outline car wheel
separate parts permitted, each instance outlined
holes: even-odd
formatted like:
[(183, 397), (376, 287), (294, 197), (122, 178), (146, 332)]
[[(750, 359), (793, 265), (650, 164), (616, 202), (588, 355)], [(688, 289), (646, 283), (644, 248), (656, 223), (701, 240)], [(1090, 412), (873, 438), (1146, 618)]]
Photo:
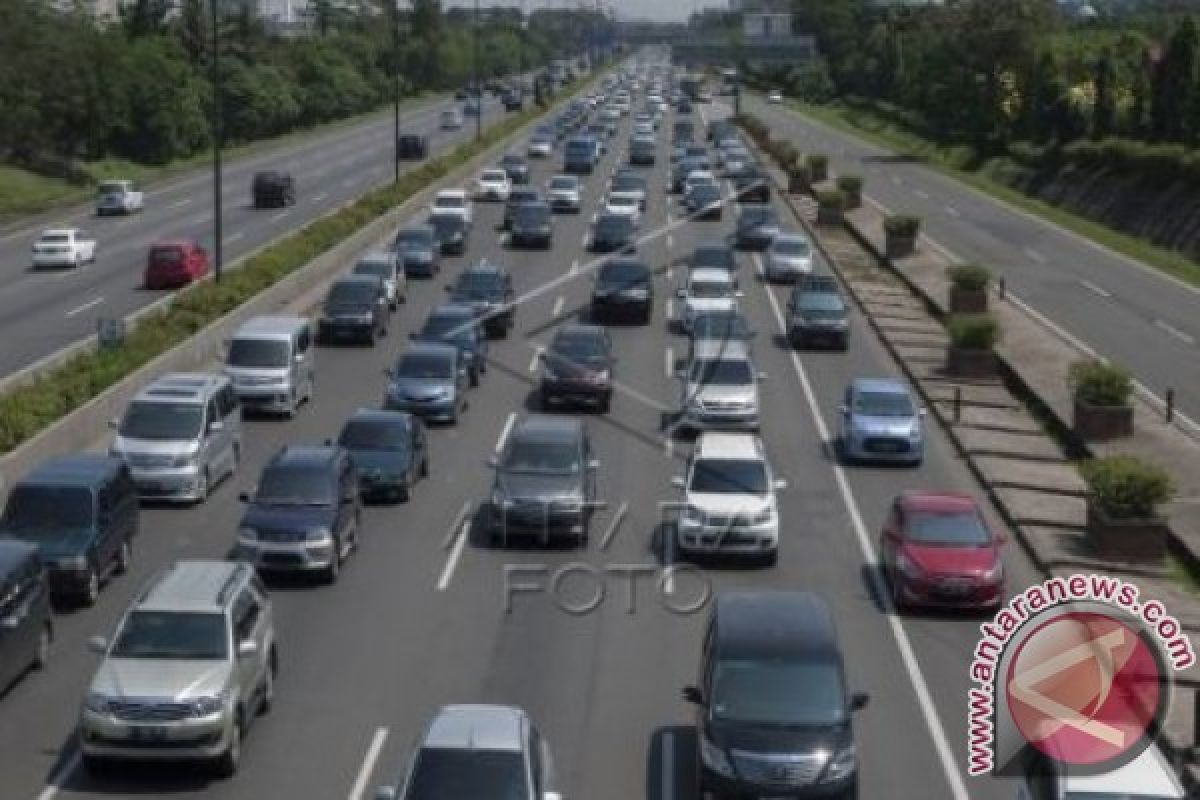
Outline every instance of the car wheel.
[(82, 594), (82, 600), (85, 606), (92, 606), (97, 602), (100, 588), (100, 580), (99, 575), (94, 567), (89, 567), (89, 570), (85, 587)]
[(278, 666), (278, 662), (276, 649), (273, 645), (268, 656), (268, 661), (260, 691), (260, 701), (258, 711), (260, 715), (268, 713), (273, 705), (275, 690), (275, 677)]
[(419, 476), (422, 478), (428, 478), (429, 474), (429, 466), (428, 459), (426, 456), (422, 461), (419, 472)]
[(225, 778), (229, 778), (235, 775), (240, 764), (242, 739), (243, 715), (239, 712), (232, 728), (230, 736), (230, 741), (225, 752), (217, 759), (216, 768), (219, 775)]
[(40, 631), (32, 665), (35, 670), (41, 670), (48, 664), (53, 634), (52, 626), (47, 622)]
[(472, 368), (469, 373), (469, 385), (476, 388), (480, 382), (480, 372), (478, 368)]
[(323, 576), (325, 583), (330, 584), (336, 583), (340, 573), (340, 569), (342, 558), (342, 545), (340, 537), (334, 537), (333, 542), (333, 551), (329, 565), (325, 570)]
[(203, 504), (206, 500), (210, 491), (211, 481), (211, 476), (209, 471), (206, 467), (201, 476), (200, 481), (196, 491), (196, 505)]
[(901, 613), (906, 610), (908, 604), (903, 594), (902, 587), (898, 577), (894, 571), (885, 569), (884, 576), (888, 583), (891, 602), (894, 609), (897, 613)]
[(130, 540), (126, 539), (122, 544), (116, 556), (115, 565), (116, 572), (123, 575), (129, 571), (132, 559), (132, 546)]

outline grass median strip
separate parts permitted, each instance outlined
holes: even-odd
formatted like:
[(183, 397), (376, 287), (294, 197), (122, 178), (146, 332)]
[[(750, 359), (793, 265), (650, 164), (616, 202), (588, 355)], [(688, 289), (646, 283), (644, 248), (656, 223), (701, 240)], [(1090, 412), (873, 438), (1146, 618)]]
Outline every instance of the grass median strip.
[[(535, 108), (518, 114), (488, 129), (480, 140), (463, 144), (403, 175), (397, 183), (367, 193), (350, 205), (314, 221), (245, 260), (240, 267), (226, 271), (220, 284), (208, 280), (180, 292), (168, 308), (144, 318), (131, 328), (120, 348), (86, 351), (0, 396), (0, 453), (8, 453), (56, 421), (67, 415), (121, 380), (341, 242), (470, 159), (508, 137), (547, 111)], [(581, 81), (561, 91), (559, 98), (571, 97), (587, 82)]]

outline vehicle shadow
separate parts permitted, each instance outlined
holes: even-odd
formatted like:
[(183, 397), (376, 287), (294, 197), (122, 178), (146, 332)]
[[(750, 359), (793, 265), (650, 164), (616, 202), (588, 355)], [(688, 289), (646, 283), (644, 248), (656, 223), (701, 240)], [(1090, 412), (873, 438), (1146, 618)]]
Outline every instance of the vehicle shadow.
[(651, 735), (647, 755), (645, 796), (647, 800), (679, 800), (699, 797), (695, 768), (696, 750), (695, 728), (677, 725), (658, 728)]
[(60, 792), (87, 793), (127, 797), (132, 796), (160, 797), (202, 791), (221, 780), (210, 765), (198, 763), (119, 762), (97, 772), (84, 768), (78, 757), (78, 741), (73, 733), (65, 742), (48, 774), (47, 786), (56, 788)]

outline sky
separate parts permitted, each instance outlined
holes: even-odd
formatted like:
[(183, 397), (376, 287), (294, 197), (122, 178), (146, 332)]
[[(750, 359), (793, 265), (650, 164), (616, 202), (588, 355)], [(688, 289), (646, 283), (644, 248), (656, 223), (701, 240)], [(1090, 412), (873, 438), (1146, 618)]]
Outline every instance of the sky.
[[(692, 12), (708, 7), (728, 8), (728, 0), (601, 0), (601, 4), (612, 7), (618, 17), (650, 19), (658, 21), (685, 21)], [(540, 8), (573, 8), (577, 2), (585, 6), (591, 6), (594, 0), (522, 0), (480, 0), (482, 6), (501, 5), (519, 7), (523, 6), (527, 12)], [(473, 0), (443, 0), (444, 7), (473, 5)]]

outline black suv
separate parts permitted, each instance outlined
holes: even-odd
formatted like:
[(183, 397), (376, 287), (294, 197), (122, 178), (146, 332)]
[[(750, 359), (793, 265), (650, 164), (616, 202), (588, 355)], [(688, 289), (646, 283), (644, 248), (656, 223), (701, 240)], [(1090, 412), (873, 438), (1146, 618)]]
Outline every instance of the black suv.
[(294, 205), (296, 201), (295, 186), (293, 178), (290, 173), (279, 171), (266, 171), (255, 173), (252, 183), (252, 199), (254, 208), (261, 208), (284, 207)]
[(511, 182), (518, 185), (528, 184), (530, 179), (530, 169), (527, 161), (521, 156), (517, 154), (511, 153), (503, 156), (499, 163), (499, 167), (505, 170)]
[(552, 219), (553, 215), (549, 205), (543, 202), (521, 204), (513, 210), (510, 226), (510, 241), (513, 246), (520, 247), (534, 246), (548, 249), (552, 247), (553, 237)]
[(517, 209), (526, 204), (542, 202), (541, 196), (536, 188), (525, 186), (513, 186), (505, 203), (504, 215), (502, 222), (502, 229), (506, 230), (510, 229)]
[(515, 425), (507, 438), (503, 451), (489, 462), (496, 472), (488, 508), (488, 531), (492, 542), (506, 543), (509, 536), (532, 535), (547, 543), (554, 535), (567, 535), (581, 546), (586, 544), (591, 516), (595, 506), (596, 490), (596, 473), (600, 464), (594, 458), (590, 436), (581, 420), (563, 416), (531, 415)]
[(575, 403), (596, 406), (602, 413), (609, 410), (612, 393), (612, 367), (615, 361), (611, 339), (605, 327), (595, 325), (570, 324), (560, 327), (541, 357), (542, 369), (540, 384), (540, 396), (543, 409), (550, 410), (556, 402)]
[(647, 325), (652, 318), (654, 299), (653, 278), (651, 270), (642, 262), (634, 258), (615, 258), (604, 263), (596, 273), (591, 298), (591, 314), (594, 321), (603, 321), (619, 317), (632, 317)]
[(765, 250), (780, 231), (779, 217), (771, 206), (763, 204), (743, 204), (737, 219), (734, 237), (737, 248), (745, 250)]
[(635, 224), (628, 215), (602, 213), (597, 219), (593, 226), (591, 237), (591, 251), (599, 253), (604, 253), (617, 251), (632, 252), (635, 246), (635, 237), (636, 233)]
[(766, 204), (770, 199), (770, 189), (767, 176), (757, 166), (748, 165), (740, 170), (730, 175), (737, 198), (741, 202)]
[(426, 137), (418, 134), (401, 134), (397, 140), (397, 154), (399, 159), (406, 160), (420, 160), (426, 158), (428, 150)]
[(464, 269), (459, 275), (454, 284), (447, 286), (450, 302), (472, 307), (481, 320), (485, 333), (490, 337), (503, 338), (514, 325), (515, 308), (513, 304), (515, 297), (511, 273), (502, 266), (485, 261), (481, 261)]
[(427, 436), (424, 423), (410, 412), (359, 408), (344, 424), (338, 438), (338, 444), (350, 452), (358, 475), (360, 491), (364, 498), (393, 498), (400, 501), (408, 501), (415, 483), (429, 474)]
[(276, 453), (263, 469), (254, 494), (242, 493), (239, 499), (249, 504), (240, 521), (236, 556), (263, 571), (317, 572), (329, 583), (336, 581), (344, 560), (359, 543), (362, 507), (358, 478), (349, 450), (335, 445), (287, 445)]
[(389, 305), (385, 286), (379, 276), (354, 274), (343, 277), (334, 282), (327, 293), (318, 327), (318, 337), (321, 342), (328, 344), (343, 338), (348, 338), (374, 345), (377, 339), (386, 335), (389, 312)]
[(440, 243), (435, 229), (430, 225), (417, 225), (412, 227), (401, 229), (397, 234), (393, 242), (393, 249), (402, 260), (406, 277), (418, 276), (431, 277), (440, 271)]
[(684, 688), (683, 698), (696, 705), (698, 794), (722, 797), (856, 798), (858, 767), (851, 714), (867, 705), (867, 694), (847, 692), (843, 661), (832, 616), (826, 602), (816, 593), (785, 591), (726, 591), (716, 595), (703, 643), (698, 685)]
[(791, 293), (787, 305), (789, 343), (798, 348), (818, 343), (826, 343), (843, 351), (848, 349), (850, 332), (847, 306), (835, 279), (829, 275), (801, 276)]

